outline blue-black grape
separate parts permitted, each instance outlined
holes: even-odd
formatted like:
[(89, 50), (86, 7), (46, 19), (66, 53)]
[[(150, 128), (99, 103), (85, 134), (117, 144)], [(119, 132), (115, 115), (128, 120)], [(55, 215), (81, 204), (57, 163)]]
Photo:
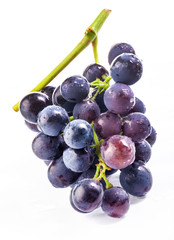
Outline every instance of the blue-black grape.
[[(100, 93), (96, 96), (95, 101), (98, 105), (100, 109), (100, 112), (103, 113), (107, 111), (108, 110), (105, 105), (104, 101), (104, 97), (105, 91), (104, 91)], [(95, 94), (96, 90), (94, 90), (93, 94)]]
[(85, 120), (90, 123), (99, 117), (100, 113), (100, 109), (99, 107), (94, 101), (90, 100), (87, 100), (80, 103), (77, 103), (74, 108), (73, 113), (74, 119), (81, 119)]
[(81, 174), (72, 171), (66, 167), (63, 161), (63, 157), (60, 157), (60, 158), (53, 161), (52, 162), (49, 167), (48, 170), (48, 178), (52, 185), (57, 188), (64, 188), (69, 186), (75, 182), (79, 176)]
[(64, 135), (64, 140), (66, 144), (70, 147), (75, 149), (79, 149), (83, 148), (87, 146), (92, 142), (93, 138), (93, 131), (91, 126), (87, 121), (79, 119), (77, 119), (72, 121), (65, 127), (63, 135)]
[(143, 67), (141, 62), (136, 55), (129, 53), (124, 53), (120, 55), (113, 61), (110, 69), (111, 75), (114, 81), (126, 84), (131, 85), (135, 83), (141, 78), (143, 70)]
[(98, 78), (102, 81), (104, 81), (104, 78), (102, 78), (103, 74), (104, 76), (108, 76), (109, 74), (109, 73), (102, 65), (95, 63), (93, 64), (91, 64), (84, 70), (83, 75), (90, 83), (96, 80), (96, 78)]
[(134, 93), (133, 92), (129, 86), (121, 83), (116, 83), (112, 85), (105, 91), (104, 98), (104, 102), (108, 110), (114, 113), (119, 114), (124, 114), (128, 113), (135, 103)]
[(51, 86), (48, 86), (44, 87), (41, 91), (41, 93), (45, 93), (43, 94), (47, 95), (48, 99), (49, 97), (50, 104), (54, 104), (52, 102), (52, 96), (55, 89), (55, 87)]
[(103, 113), (95, 120), (94, 124), (95, 130), (97, 134), (100, 138), (104, 139), (108, 137), (113, 135), (120, 134), (120, 133), (122, 129), (122, 123), (121, 118), (117, 116), (117, 115), (113, 113), (108, 111), (108, 112)]
[(74, 107), (76, 103), (70, 102), (69, 102), (62, 97), (60, 89), (60, 86), (58, 86), (54, 91), (52, 97), (52, 101), (54, 105), (57, 105), (63, 107), (67, 112), (69, 116), (72, 116), (73, 110)]
[(118, 218), (123, 216), (124, 215), (125, 215), (129, 208), (130, 207), (129, 196), (125, 190), (123, 188), (119, 187), (113, 187), (104, 191), (104, 195), (102, 201), (101, 207), (104, 212), (108, 215), (112, 217)]
[(144, 104), (139, 98), (135, 97), (135, 104), (131, 110), (130, 109), (129, 113), (138, 112), (143, 113), (143, 114), (146, 112), (146, 108)]
[(40, 132), (38, 128), (37, 124), (31, 123), (25, 120), (25, 123), (26, 125), (31, 131), (36, 132)]
[(34, 139), (32, 143), (32, 149), (34, 153), (37, 157), (42, 159), (45, 160), (52, 160), (56, 159), (61, 156), (62, 152), (61, 147), (61, 136), (58, 136), (54, 137), (48, 136), (42, 133), (39, 133)]
[(75, 172), (83, 172), (89, 169), (92, 164), (94, 160), (94, 154), (89, 147), (87, 148), (81, 149), (77, 149), (67, 148), (63, 153), (63, 160), (66, 167), (71, 170)]
[(110, 50), (108, 56), (108, 61), (110, 65), (114, 59), (118, 56), (123, 53), (131, 53), (135, 54), (135, 51), (131, 45), (126, 43), (118, 43), (114, 45), (113, 45)]
[(147, 138), (150, 135), (151, 131), (151, 127), (150, 123), (148, 119), (144, 114), (140, 113), (130, 113), (130, 114), (123, 118), (123, 134), (131, 138), (135, 142), (140, 142)]
[(140, 142), (135, 144), (135, 150), (136, 148), (135, 155), (135, 160), (140, 160), (145, 163), (147, 163), (149, 160), (151, 156), (151, 147), (149, 143), (145, 140), (144, 140)]
[(72, 201), (76, 208), (81, 211), (84, 212), (91, 212), (100, 206), (103, 196), (103, 187), (101, 183), (93, 179), (84, 179), (76, 184), (74, 188), (72, 189), (71, 193), (72, 197)]
[(154, 130), (154, 128), (153, 126), (150, 134), (146, 139), (146, 140), (151, 146), (151, 148), (156, 141), (157, 135), (155, 128)]
[(150, 190), (152, 186), (152, 177), (151, 173), (146, 167), (141, 164), (137, 163), (133, 163), (133, 164), (122, 170), (120, 174), (120, 182), (122, 186), (126, 191), (132, 195), (140, 197), (146, 195)]
[(70, 197), (69, 200), (70, 198), (70, 203), (71, 205), (74, 209), (75, 210), (78, 212), (83, 213), (88, 213), (83, 211), (82, 211), (77, 208), (74, 204), (72, 198), (72, 193), (73, 189), (71, 189)]
[(34, 93), (30, 93), (23, 98), (20, 103), (19, 108), (22, 115), (27, 121), (33, 123), (37, 123), (37, 119), (39, 112), (45, 108), (46, 106), (50, 105), (49, 99), (45, 94), (37, 92), (32, 92)]
[(51, 136), (55, 136), (59, 135), (60, 131), (64, 128), (69, 121), (69, 117), (67, 113), (64, 108), (54, 105), (50, 105), (52, 106), (48, 106), (41, 111), (38, 115), (38, 120), (37, 122), (39, 127), (44, 134)]
[(114, 135), (110, 137), (109, 137), (103, 141), (100, 147), (101, 154), (102, 158), (106, 164), (107, 165), (112, 168), (115, 169), (121, 169), (126, 167), (134, 162), (135, 158), (135, 146), (131, 139), (125, 136), (119, 135)]
[(82, 76), (77, 75), (67, 78), (61, 85), (61, 94), (65, 100), (69, 101), (70, 102), (78, 103), (85, 99), (88, 96), (90, 88), (87, 79)]

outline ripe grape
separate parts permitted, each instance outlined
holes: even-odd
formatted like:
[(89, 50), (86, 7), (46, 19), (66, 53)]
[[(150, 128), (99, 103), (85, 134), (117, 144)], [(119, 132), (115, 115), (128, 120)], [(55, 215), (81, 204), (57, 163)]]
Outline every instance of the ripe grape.
[(48, 106), (41, 111), (38, 116), (38, 125), (42, 132), (47, 135), (51, 136), (55, 136), (59, 135), (60, 131), (64, 128), (69, 121), (69, 117), (67, 113), (64, 108), (54, 105), (50, 105), (52, 106)]
[(124, 114), (128, 113), (135, 103), (134, 93), (133, 92), (129, 86), (121, 83), (116, 83), (112, 85), (105, 91), (104, 98), (104, 102), (108, 110), (114, 113), (119, 114)]
[(68, 78), (62, 83), (61, 88), (61, 93), (64, 99), (70, 102), (78, 103), (85, 99), (88, 96), (90, 88), (89, 85), (88, 81), (82, 76), (76, 75)]
[(87, 121), (79, 119), (77, 119), (72, 121), (65, 127), (63, 135), (64, 135), (64, 140), (66, 144), (70, 147), (75, 149), (79, 149), (83, 148), (87, 146), (92, 142), (93, 138), (93, 131), (91, 126)]
[(112, 61), (118, 56), (123, 53), (131, 53), (135, 54), (135, 52), (133, 48), (130, 44), (124, 43), (120, 43), (113, 45), (110, 50), (108, 56), (108, 61), (111, 66)]
[(54, 104), (52, 102), (52, 96), (55, 89), (55, 87), (51, 86), (48, 86), (44, 87), (41, 91), (41, 93), (45, 93), (43, 94), (47, 95), (48, 99), (49, 97), (50, 104)]
[[(100, 109), (100, 112), (103, 113), (107, 111), (108, 110), (105, 105), (104, 101), (104, 97), (105, 91), (104, 91), (100, 93), (96, 96), (95, 101), (98, 105)], [(94, 95), (96, 91), (94, 89)]]
[(61, 156), (62, 152), (61, 147), (61, 136), (58, 136), (54, 137), (48, 136), (42, 133), (39, 133), (34, 139), (32, 143), (32, 149), (34, 153), (37, 157), (42, 159), (45, 160), (52, 160), (56, 159)]
[(109, 74), (109, 73), (102, 65), (95, 63), (93, 64), (91, 64), (84, 70), (83, 75), (90, 83), (96, 80), (96, 78), (98, 78), (102, 81), (103, 81), (105, 80), (101, 77), (104, 75), (104, 76), (108, 76)]
[(147, 138), (150, 135), (151, 131), (151, 127), (150, 123), (148, 119), (144, 114), (140, 113), (132, 113), (123, 118), (123, 134), (131, 138), (135, 142), (140, 142)]
[(145, 113), (146, 112), (146, 108), (144, 104), (139, 98), (135, 97), (135, 104), (131, 110), (130, 109), (129, 113), (138, 112)]
[(119, 187), (112, 187), (112, 188), (105, 190), (101, 206), (102, 210), (108, 215), (112, 217), (118, 218), (123, 216), (128, 210), (130, 206), (129, 197), (129, 196), (123, 188)]
[(157, 134), (155, 129), (154, 128), (153, 126), (150, 134), (146, 139), (146, 140), (151, 146), (151, 148), (156, 141)]
[(48, 98), (45, 94), (37, 92), (32, 92), (34, 93), (30, 93), (23, 98), (20, 103), (19, 108), (22, 115), (27, 121), (33, 123), (37, 123), (37, 119), (38, 113), (42, 110), (47, 106), (50, 105), (49, 99)]
[(52, 161), (48, 169), (48, 178), (52, 185), (57, 188), (62, 188), (70, 186), (70, 185), (76, 181), (80, 174), (72, 171), (66, 167), (63, 161), (63, 157), (60, 157), (59, 159)]
[(92, 164), (94, 159), (94, 155), (90, 148), (89, 147), (87, 148), (81, 149), (77, 149), (67, 148), (63, 153), (63, 160), (66, 167), (71, 170), (75, 172), (83, 172), (89, 169)]
[(69, 116), (72, 116), (73, 109), (76, 103), (69, 102), (62, 97), (60, 90), (60, 86), (58, 86), (54, 91), (52, 97), (52, 101), (54, 105), (56, 105), (60, 106), (66, 110)]
[(149, 160), (151, 156), (151, 147), (149, 143), (147, 141), (143, 140), (144, 141), (135, 144), (135, 147), (136, 151), (135, 156), (136, 160), (140, 160), (144, 162), (145, 163), (147, 163)]
[(113, 113), (108, 111), (109, 112), (103, 113), (96, 119), (94, 124), (95, 130), (97, 134), (100, 138), (104, 139), (108, 137), (113, 135), (120, 134), (122, 126), (121, 118), (117, 116), (117, 115)]
[(91, 100), (87, 100), (80, 103), (77, 103), (74, 108), (73, 113), (74, 119), (81, 119), (85, 120), (90, 123), (95, 120), (95, 119), (99, 117), (100, 113), (100, 109), (98, 105), (94, 102)]
[(25, 120), (25, 123), (28, 128), (32, 131), (36, 132), (40, 132), (38, 128), (37, 124), (31, 123)]
[(135, 158), (135, 146), (131, 139), (125, 136), (119, 135), (114, 135), (106, 139), (102, 143), (100, 147), (101, 153), (101, 155), (105, 163), (110, 167), (114, 169), (121, 169), (126, 167), (134, 162)]
[(137, 163), (133, 163), (133, 164), (122, 170), (120, 174), (120, 182), (122, 186), (126, 191), (132, 195), (140, 197), (146, 195), (152, 187), (152, 176), (150, 171), (144, 166)]
[(101, 183), (93, 179), (84, 179), (76, 184), (74, 188), (72, 189), (71, 193), (72, 197), (72, 201), (73, 203), (77, 209), (83, 212), (91, 212), (97, 208), (101, 203), (103, 195), (103, 187)]
[(124, 53), (120, 55), (113, 61), (110, 69), (111, 75), (114, 81), (126, 84), (131, 85), (135, 83), (141, 78), (143, 70), (143, 67), (141, 62), (136, 55), (129, 53)]

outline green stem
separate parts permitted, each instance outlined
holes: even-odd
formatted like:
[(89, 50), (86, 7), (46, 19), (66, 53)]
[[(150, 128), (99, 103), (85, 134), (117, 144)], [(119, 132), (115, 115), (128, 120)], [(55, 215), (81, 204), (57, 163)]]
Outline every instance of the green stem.
[[(49, 74), (35, 87), (29, 92), (32, 92), (39, 91), (53, 80), (69, 63), (81, 52), (91, 43), (94, 41), (97, 36), (98, 33), (103, 24), (109, 15), (111, 11), (112, 10), (105, 9), (100, 12), (100, 13), (91, 25), (87, 29), (83, 38), (79, 43), (69, 54), (53, 71)], [(17, 112), (19, 109), (19, 102), (13, 106), (13, 110)]]
[(92, 43), (94, 57), (95, 63), (99, 63), (98, 50), (97, 49), (98, 41), (98, 37), (96, 37)]

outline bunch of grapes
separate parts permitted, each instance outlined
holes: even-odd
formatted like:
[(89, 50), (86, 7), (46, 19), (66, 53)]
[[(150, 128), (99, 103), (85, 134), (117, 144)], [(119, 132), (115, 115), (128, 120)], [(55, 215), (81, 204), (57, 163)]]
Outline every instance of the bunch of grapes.
[[(145, 115), (146, 108), (144, 104), (139, 98), (135, 97), (130, 85), (136, 83), (141, 78), (143, 70), (142, 63), (136, 55), (132, 46), (125, 43), (120, 43), (113, 46), (110, 50), (108, 56), (108, 61), (110, 65), (110, 73), (102, 66), (96, 63), (89, 65), (84, 71), (82, 75), (77, 75), (69, 77), (58, 87), (47, 86), (40, 92), (34, 92), (27, 95), (20, 101), (20, 111), (24, 118), (27, 126), (34, 131), (39, 132), (32, 142), (32, 149), (34, 153), (38, 158), (43, 159), (48, 166), (48, 178), (50, 182), (54, 187), (59, 188), (71, 187), (70, 198), (70, 203), (75, 210), (82, 213), (87, 213), (91, 212), (99, 207), (108, 215), (112, 217), (121, 217), (128, 211), (130, 204), (129, 195), (140, 197), (146, 195), (152, 187), (152, 175), (145, 165), (149, 160), (151, 156), (151, 148), (156, 139), (156, 132)], [(108, 176), (114, 173), (118, 171), (121, 186), (114, 186), (108, 181)]]

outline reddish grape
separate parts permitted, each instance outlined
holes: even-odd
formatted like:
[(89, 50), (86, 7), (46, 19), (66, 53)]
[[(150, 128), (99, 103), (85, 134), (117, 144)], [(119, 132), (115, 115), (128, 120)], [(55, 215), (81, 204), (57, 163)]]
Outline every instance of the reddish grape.
[(119, 135), (115, 135), (108, 138), (102, 143), (100, 148), (102, 157), (105, 163), (110, 167), (114, 169), (121, 169), (126, 167), (133, 163), (135, 159), (135, 146), (131, 139), (125, 136)]

